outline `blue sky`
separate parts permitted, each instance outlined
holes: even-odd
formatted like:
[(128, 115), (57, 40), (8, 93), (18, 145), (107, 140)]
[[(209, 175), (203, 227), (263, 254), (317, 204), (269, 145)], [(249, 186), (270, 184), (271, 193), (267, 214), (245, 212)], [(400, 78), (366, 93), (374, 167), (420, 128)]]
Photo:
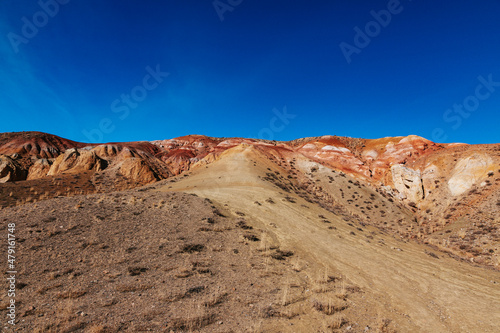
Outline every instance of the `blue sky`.
[(5, 0), (0, 5), (0, 132), (38, 130), (79, 141), (106, 142), (162, 139), (191, 134), (225, 137), (235, 136), (287, 140), (308, 136), (335, 135), (370, 138), (415, 134), (441, 142), (500, 143), (498, 127), (500, 120), (500, 2), (495, 0), (439, 2), (416, 0), (365, 1), (221, 0), (152, 0), (102, 1), (55, 0), (27, 1)]

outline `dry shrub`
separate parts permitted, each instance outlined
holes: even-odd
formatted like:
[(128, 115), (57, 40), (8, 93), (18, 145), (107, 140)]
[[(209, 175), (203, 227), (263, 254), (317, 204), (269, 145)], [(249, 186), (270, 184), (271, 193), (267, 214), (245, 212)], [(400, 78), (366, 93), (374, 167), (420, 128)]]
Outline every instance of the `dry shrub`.
[(276, 315), (277, 311), (270, 305), (268, 306), (262, 307), (259, 311), (259, 315), (263, 318), (270, 318)]
[(245, 234), (244, 233), (243, 238), (250, 241), (256, 242), (260, 240), (256, 235), (250, 234)]
[(328, 328), (333, 329), (339, 329), (347, 323), (347, 321), (343, 315), (339, 313), (336, 313), (328, 322)]
[(227, 292), (226, 292), (217, 291), (212, 294), (204, 301), (203, 302), (203, 306), (208, 307), (213, 307), (217, 305), (222, 303), (227, 298), (228, 294)]
[(278, 318), (282, 318), (291, 319), (299, 315), (298, 313), (290, 309), (289, 309), (282, 311), (279, 310), (274, 308), (270, 305), (268, 306), (262, 307), (259, 311), (259, 313), (260, 317), (265, 318), (271, 318), (273, 317)]
[(299, 316), (299, 313), (291, 309), (285, 309), (287, 310), (283, 310), (277, 311), (275, 317), (283, 318), (287, 319), (291, 319), (295, 317)]
[(375, 326), (376, 332), (381, 333), (394, 333), (397, 332), (393, 329), (389, 327), (391, 323), (391, 321), (392, 320), (388, 319), (379, 318), (376, 323)]
[(322, 328), (321, 332), (323, 333), (330, 332), (338, 332), (338, 330), (348, 323), (348, 322), (342, 314), (338, 313), (337, 313), (332, 316), (327, 318), (322, 321)]
[(291, 251), (285, 251), (278, 249), (277, 249), (275, 253), (271, 254), (271, 256), (273, 259), (280, 260), (285, 260), (285, 258), (292, 256), (293, 256), (294, 253)]
[(139, 275), (144, 272), (145, 272), (149, 269), (145, 267), (128, 267), (128, 273), (130, 276), (134, 276)]
[(329, 287), (327, 284), (321, 283), (318, 282), (313, 280), (312, 283), (312, 288), (311, 288), (313, 292), (318, 293), (324, 293), (329, 291)]
[(204, 250), (205, 249), (205, 245), (201, 244), (186, 244), (181, 248), (180, 252), (185, 253), (189, 253), (200, 252)]
[(339, 312), (347, 308), (346, 304), (338, 300), (333, 298), (330, 298), (326, 300), (316, 300), (318, 299), (313, 300), (313, 302), (312, 306), (314, 309), (327, 315), (331, 315), (337, 312)]

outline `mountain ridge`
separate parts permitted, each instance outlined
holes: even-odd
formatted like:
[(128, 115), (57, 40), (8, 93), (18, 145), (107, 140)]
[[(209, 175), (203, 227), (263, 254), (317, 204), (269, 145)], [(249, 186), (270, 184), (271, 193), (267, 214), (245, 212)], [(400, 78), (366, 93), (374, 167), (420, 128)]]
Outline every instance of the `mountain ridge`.
[[(330, 135), (297, 139), (290, 141), (275, 141), (241, 138), (216, 138), (199, 135), (190, 135), (164, 140), (95, 144), (80, 143), (41, 132), (0, 133), (0, 182), (16, 186), (19, 181), (60, 183), (64, 190), (44, 192), (26, 196), (32, 201), (52, 197), (58, 193), (95, 193), (132, 188), (182, 175), (186, 177), (193, 168), (206, 166), (224, 157), (226, 153), (241, 145), (251, 146), (283, 170), (286, 180), (278, 179), (273, 175), (266, 176), (278, 186), (303, 191), (302, 195), (325, 198), (323, 205), (340, 205), (366, 222), (392, 232), (403, 238), (414, 238), (445, 249), (454, 255), (497, 268), (500, 262), (497, 254), (500, 182), (500, 144), (472, 145), (458, 143), (440, 144), (415, 135), (374, 139), (358, 139)], [(364, 202), (357, 202), (359, 193), (350, 193), (348, 198), (346, 192), (359, 184), (371, 194), (385, 198), (386, 205), (393, 207), (396, 220), (387, 225), (382, 220), (387, 213), (372, 217), (374, 206)], [(337, 186), (331, 174), (332, 170), (349, 181)], [(17, 201), (7, 196), (2, 199), (2, 205), (12, 205)], [(489, 244), (484, 250), (481, 243)], [(411, 212), (411, 217), (406, 216), (406, 211)]]

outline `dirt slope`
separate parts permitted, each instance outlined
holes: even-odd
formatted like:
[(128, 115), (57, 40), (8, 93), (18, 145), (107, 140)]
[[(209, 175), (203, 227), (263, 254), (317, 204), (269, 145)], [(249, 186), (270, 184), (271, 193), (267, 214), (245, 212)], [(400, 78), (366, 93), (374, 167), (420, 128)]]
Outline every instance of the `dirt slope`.
[[(307, 274), (292, 266), (293, 253), (282, 252), (276, 247), (264, 251), (259, 248), (260, 231), (245, 224), (245, 219), (196, 196), (182, 193), (153, 192), (151, 187), (138, 190), (113, 193), (52, 199), (2, 210), (0, 232), (5, 235), (8, 223), (16, 223), (17, 248), (17, 323), (14, 330), (2, 320), (2, 332), (179, 332), (264, 332), (268, 326), (290, 327), (287, 319), (298, 316), (314, 330), (322, 329), (323, 319), (320, 312), (312, 311), (310, 306), (304, 311), (296, 304), (289, 304), (300, 298), (308, 287)], [(9, 300), (5, 292), (0, 297), (0, 316), (6, 317)], [(6, 251), (6, 243), (2, 242), (0, 249)]]
[[(361, 289), (364, 294), (363, 302), (369, 307), (373, 306), (394, 322), (396, 328), (402, 332), (496, 332), (500, 318), (500, 274), (494, 271), (473, 266), (442, 255), (437, 255), (424, 245), (409, 241), (397, 240), (370, 227), (361, 227), (304, 200), (294, 193), (287, 193), (263, 179), (267, 172), (284, 172), (250, 145), (240, 145), (225, 152), (223, 157), (209, 165), (194, 167), (191, 174), (184, 179), (162, 186), (161, 191), (184, 191), (210, 198), (216, 202), (242, 212), (248, 216), (250, 222), (263, 229), (283, 247), (293, 248), (298, 255), (310, 260), (319, 271), (323, 265), (346, 276), (348, 281)], [(325, 219), (332, 223), (324, 223)]]

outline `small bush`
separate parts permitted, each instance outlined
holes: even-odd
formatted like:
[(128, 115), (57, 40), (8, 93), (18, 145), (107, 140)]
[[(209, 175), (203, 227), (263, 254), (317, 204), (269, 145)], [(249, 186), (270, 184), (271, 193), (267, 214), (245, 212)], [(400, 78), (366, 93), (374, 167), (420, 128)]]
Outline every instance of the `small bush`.
[(252, 234), (247, 234), (243, 235), (243, 236), (245, 240), (246, 239), (250, 241), (254, 241), (255, 242), (261, 240), (258, 237)]
[(253, 228), (252, 226), (248, 226), (245, 222), (246, 221), (238, 221), (236, 225), (240, 228), (246, 230), (252, 230)]
[(289, 257), (293, 256), (294, 253), (291, 251), (283, 251), (278, 249), (275, 253), (271, 254), (271, 257), (274, 259), (279, 260), (283, 260), (287, 257)]
[(340, 300), (333, 299), (329, 299), (326, 301), (313, 300), (313, 302), (312, 306), (314, 309), (327, 315), (331, 315), (337, 312), (339, 312), (347, 308), (346, 304), (339, 301)]
[(139, 275), (142, 273), (147, 271), (148, 269), (149, 268), (141, 267), (128, 267), (128, 272), (130, 276), (134, 276)]
[(347, 320), (344, 317), (344, 316), (338, 313), (336, 313), (333, 317), (328, 323), (328, 328), (333, 329), (339, 329), (346, 324), (347, 324)]
[(182, 253), (189, 253), (200, 252), (204, 250), (205, 248), (206, 247), (202, 244), (187, 244), (183, 246), (181, 250)]

